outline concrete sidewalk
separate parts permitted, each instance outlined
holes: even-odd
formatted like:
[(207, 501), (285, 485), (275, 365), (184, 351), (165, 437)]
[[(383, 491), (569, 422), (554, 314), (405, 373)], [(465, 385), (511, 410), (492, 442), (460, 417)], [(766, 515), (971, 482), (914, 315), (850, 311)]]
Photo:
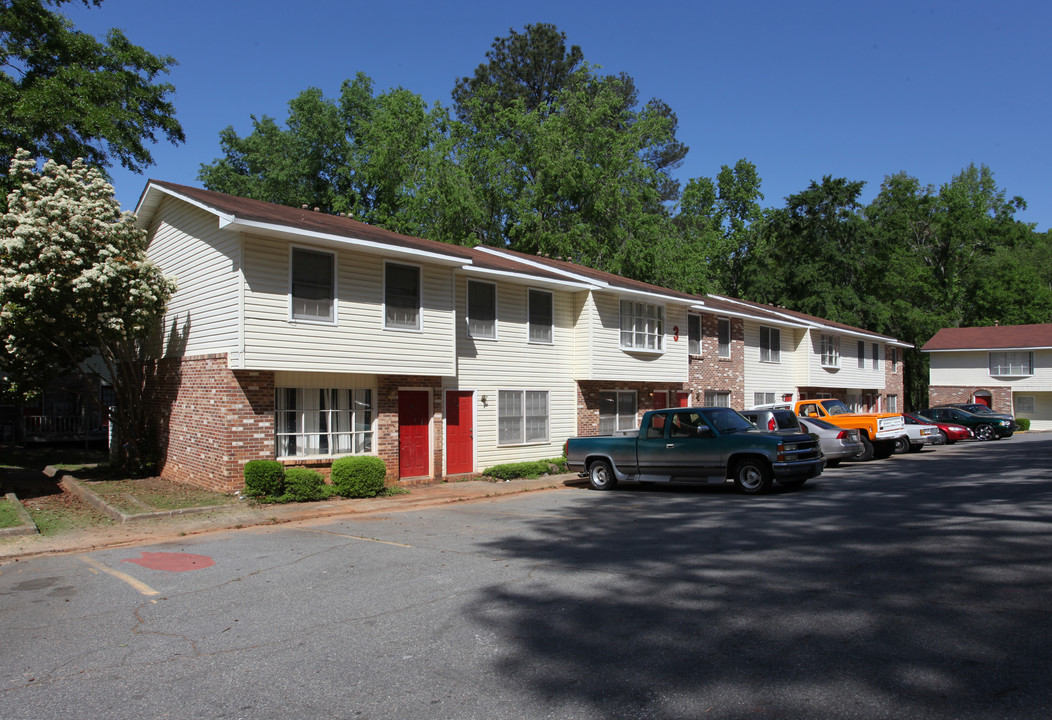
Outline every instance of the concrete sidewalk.
[[(574, 474), (561, 474), (532, 479), (520, 479), (501, 482), (467, 481), (407, 487), (407, 493), (384, 497), (363, 499), (335, 499), (318, 502), (263, 505), (246, 503), (209, 509), (202, 512), (168, 514), (141, 519), (130, 516), (135, 521), (68, 532), (46, 537), (36, 534), (0, 537), (0, 562), (5, 564), (21, 558), (47, 554), (89, 551), (109, 547), (165, 541), (169, 539), (210, 532), (353, 515), (402, 512), (453, 503), (478, 501), (506, 495), (535, 491), (563, 489), (586, 482)], [(76, 480), (66, 477), (63, 481), (68, 491), (77, 493)]]

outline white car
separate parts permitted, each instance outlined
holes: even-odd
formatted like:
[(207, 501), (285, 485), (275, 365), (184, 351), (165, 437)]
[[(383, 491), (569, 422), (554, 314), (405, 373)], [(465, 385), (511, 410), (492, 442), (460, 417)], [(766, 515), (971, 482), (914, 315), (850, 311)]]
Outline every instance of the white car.
[(904, 414), (905, 428), (909, 437), (896, 439), (895, 454), (918, 451), (928, 444), (939, 444), (942, 439), (938, 426), (921, 423), (909, 416)]

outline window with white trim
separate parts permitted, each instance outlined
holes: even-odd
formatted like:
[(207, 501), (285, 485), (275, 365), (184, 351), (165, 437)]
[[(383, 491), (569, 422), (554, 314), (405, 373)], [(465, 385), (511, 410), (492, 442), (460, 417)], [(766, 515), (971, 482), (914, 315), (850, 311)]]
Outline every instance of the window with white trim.
[(894, 347), (889, 349), (891, 354), (891, 359), (892, 373), (896, 375), (899, 371), (899, 349)]
[(664, 350), (664, 306), (629, 300), (620, 300), (620, 345), (622, 349), (660, 351)]
[(898, 405), (898, 396), (890, 393), (887, 397), (887, 412), (895, 413), (899, 412)]
[(1033, 352), (1025, 351), (1008, 351), (1004, 352), (989, 352), (989, 375), (994, 376), (1017, 376), (1032, 375), (1034, 367)]
[(863, 369), (865, 368), (865, 349), (866, 345), (865, 342), (861, 340), (857, 342), (857, 362), (858, 368)]
[(762, 326), (759, 328), (760, 338), (760, 360), (763, 362), (769, 362), (776, 363), (780, 362), (780, 329)]
[(276, 451), (277, 457), (291, 457), (325, 455), (370, 454), (374, 449), (373, 389), (297, 388), (280, 388), (275, 388), (275, 407)]
[(731, 394), (727, 391), (716, 391), (706, 390), (704, 396), (704, 403), (706, 406), (731, 407)]
[(776, 394), (772, 392), (764, 393), (766, 392), (754, 392), (754, 400), (753, 405), (758, 406), (768, 404), (772, 404), (775, 402)]
[(1032, 414), (1036, 412), (1036, 400), (1035, 396), (1029, 396), (1017, 395), (1014, 399), (1014, 407), (1017, 414), (1023, 413)]
[(549, 423), (549, 391), (509, 390), (498, 390), (498, 445), (517, 445), (547, 442)]
[(718, 318), (717, 323), (718, 349), (718, 358), (731, 358), (731, 339), (730, 320), (727, 318)]
[(324, 322), (333, 322), (335, 318), (335, 254), (310, 250), (295, 247), (291, 249), (290, 264), (290, 317), (294, 320), (302, 320)]
[(872, 357), (871, 366), (872, 370), (879, 370), (879, 345), (876, 343), (872, 343)]
[(822, 334), (821, 337), (821, 364), (823, 367), (840, 368), (840, 339), (838, 336)]
[(528, 289), (528, 342), (533, 343), (544, 343), (549, 344), (553, 343), (553, 322), (554, 318), (553, 303), (553, 293), (544, 290)]
[(484, 339), (496, 339), (497, 335), (496, 310), (496, 285), (492, 283), (468, 280), (467, 285), (467, 309), (468, 333), (470, 337)]
[(419, 267), (390, 263), (385, 264), (384, 300), (385, 308), (384, 327), (388, 329), (417, 330), (421, 329), (421, 272)]
[(611, 435), (618, 431), (627, 431), (635, 429), (637, 413), (637, 400), (636, 391), (603, 391), (599, 393), (599, 435)]
[(701, 316), (691, 313), (688, 317), (688, 354), (702, 356), (702, 321)]

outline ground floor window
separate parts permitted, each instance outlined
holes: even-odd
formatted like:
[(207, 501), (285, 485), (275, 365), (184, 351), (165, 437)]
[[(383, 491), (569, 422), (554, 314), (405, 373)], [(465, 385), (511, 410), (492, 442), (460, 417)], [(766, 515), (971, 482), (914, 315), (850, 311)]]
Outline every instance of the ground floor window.
[(374, 416), (372, 389), (277, 388), (275, 420), (277, 453), (278, 457), (349, 454), (367, 454), (373, 452), (375, 446), (373, 422)]
[(503, 445), (512, 445), (547, 442), (549, 433), (549, 391), (501, 390), (498, 393), (498, 444)]
[(705, 406), (730, 407), (731, 405), (731, 396), (730, 392), (724, 391), (705, 391)]
[(1019, 413), (1034, 414), (1036, 409), (1035, 396), (1027, 396), (1017, 395), (1015, 398), (1015, 412)]
[(891, 394), (887, 396), (887, 412), (895, 413), (899, 412), (898, 403), (898, 399), (897, 395)]
[(637, 397), (635, 391), (604, 391), (599, 393), (599, 435), (611, 435), (618, 431), (634, 430), (636, 426), (637, 406)]
[(772, 404), (776, 401), (775, 398), (776, 397), (775, 393), (769, 392), (766, 393), (762, 392), (754, 392), (754, 406), (757, 406), (767, 404)]

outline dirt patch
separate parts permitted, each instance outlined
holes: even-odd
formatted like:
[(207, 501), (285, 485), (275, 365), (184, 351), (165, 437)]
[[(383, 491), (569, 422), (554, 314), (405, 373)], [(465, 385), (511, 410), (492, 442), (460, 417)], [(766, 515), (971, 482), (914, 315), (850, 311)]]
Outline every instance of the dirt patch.
[(228, 505), (237, 504), (240, 500), (231, 496), (165, 480), (158, 477), (145, 478), (92, 481), (81, 482), (84, 487), (94, 492), (110, 505), (128, 514), (147, 512), (155, 510), (167, 510)]
[(34, 497), (23, 498), (18, 494), (20, 500), (34, 521), (41, 535), (52, 535), (73, 530), (112, 525), (113, 520), (87, 503), (58, 486), (60, 490), (56, 493), (39, 494)]

